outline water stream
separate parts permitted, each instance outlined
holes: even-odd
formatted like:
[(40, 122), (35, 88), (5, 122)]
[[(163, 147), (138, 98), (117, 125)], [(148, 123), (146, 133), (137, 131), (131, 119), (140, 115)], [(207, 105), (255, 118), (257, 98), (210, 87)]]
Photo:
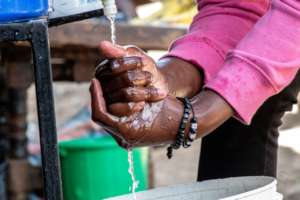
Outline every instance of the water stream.
[[(136, 190), (138, 186), (139, 182), (136, 180), (134, 171), (134, 167), (133, 154), (132, 149), (129, 149), (128, 152), (128, 160), (129, 166), (128, 171), (131, 177), (132, 183), (131, 187), (130, 187), (133, 197), (134, 200), (137, 200), (136, 194)], [(115, 21), (115, 17), (107, 17), (110, 23), (111, 37), (111, 42), (114, 44), (116, 44), (116, 30)]]
[(111, 17), (107, 17), (110, 23), (111, 37), (111, 42), (114, 44), (116, 44), (116, 30), (115, 21), (115, 17), (113, 16), (109, 16)]
[(136, 180), (134, 170), (133, 158), (133, 154), (132, 149), (129, 149), (128, 152), (128, 159), (129, 167), (128, 171), (131, 177), (132, 181), (131, 191), (133, 196), (133, 199), (136, 200), (137, 200), (136, 194), (136, 190), (138, 186), (139, 182)]

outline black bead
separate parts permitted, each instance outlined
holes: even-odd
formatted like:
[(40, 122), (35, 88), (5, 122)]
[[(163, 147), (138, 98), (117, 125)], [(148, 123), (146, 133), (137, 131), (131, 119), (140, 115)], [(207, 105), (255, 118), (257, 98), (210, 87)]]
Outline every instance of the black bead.
[(170, 145), (167, 149), (167, 155), (168, 159), (171, 159), (173, 155), (173, 149)]
[(180, 129), (178, 132), (178, 134), (184, 134), (185, 133), (185, 129)]
[(190, 120), (191, 126), (189, 130), (189, 134), (186, 139), (185, 136), (185, 131), (187, 123), (188, 123), (191, 112), (194, 114), (194, 112), (191, 104), (188, 98), (178, 98), (177, 96), (177, 99), (183, 103), (184, 107), (183, 113), (177, 134), (176, 139), (173, 144), (169, 147), (168, 146), (168, 151), (167, 155), (169, 159), (171, 158), (173, 154), (172, 153), (174, 149), (179, 149), (182, 145), (185, 149), (186, 148), (190, 147), (193, 141), (193, 136), (194, 138), (197, 131), (195, 124), (197, 125), (197, 121), (195, 117), (195, 116)]
[(184, 149), (185, 148), (189, 148), (191, 145), (187, 142), (185, 141), (183, 144)]
[(180, 146), (182, 141), (181, 140), (180, 138), (177, 138), (174, 144), (176, 146)]
[(190, 108), (186, 107), (184, 107), (184, 113), (190, 113)]
[[(189, 117), (189, 113), (184, 113), (184, 120), (187, 120)], [(185, 123), (186, 123), (186, 122), (185, 121)]]
[(178, 138), (176, 142), (174, 143), (179, 146), (182, 144), (183, 140), (184, 139)]
[(190, 104), (185, 105), (186, 108), (191, 109), (192, 108)]

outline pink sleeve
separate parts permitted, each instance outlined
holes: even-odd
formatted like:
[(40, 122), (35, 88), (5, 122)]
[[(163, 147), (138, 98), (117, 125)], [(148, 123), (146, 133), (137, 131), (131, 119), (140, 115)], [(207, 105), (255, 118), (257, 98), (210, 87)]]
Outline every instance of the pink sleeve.
[(235, 47), (238, 43), (253, 26), (256, 22), (266, 11), (268, 9), (270, 0), (198, 0), (198, 7), (199, 13), (194, 18), (188, 34), (177, 40), (171, 45), (170, 51), (167, 56), (171, 56), (180, 58), (202, 68), (205, 78), (205, 82), (211, 80), (218, 72), (224, 63), (227, 52)]
[(208, 82), (205, 87), (213, 90), (220, 94), (224, 99), (232, 105), (236, 112), (236, 117), (242, 121), (249, 124), (253, 116), (266, 99), (279, 92), (293, 80), (300, 67), (300, 1), (292, 0), (273, 0), (271, 8), (264, 17), (262, 17), (249, 33), (242, 40), (234, 50), (230, 52), (227, 56), (226, 62), (215, 78)]

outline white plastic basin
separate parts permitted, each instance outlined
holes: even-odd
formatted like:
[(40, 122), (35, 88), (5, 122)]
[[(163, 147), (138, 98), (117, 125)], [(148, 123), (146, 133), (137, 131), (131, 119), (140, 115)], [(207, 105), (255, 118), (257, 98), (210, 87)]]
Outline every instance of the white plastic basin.
[[(252, 176), (254, 177), (242, 177), (212, 180), (188, 184), (159, 188), (141, 192), (136, 193), (137, 200), (203, 200), (282, 200), (282, 195), (276, 192), (276, 186), (277, 183), (275, 179), (270, 177)], [(133, 200), (133, 196), (131, 195), (127, 195), (111, 198), (107, 200)]]

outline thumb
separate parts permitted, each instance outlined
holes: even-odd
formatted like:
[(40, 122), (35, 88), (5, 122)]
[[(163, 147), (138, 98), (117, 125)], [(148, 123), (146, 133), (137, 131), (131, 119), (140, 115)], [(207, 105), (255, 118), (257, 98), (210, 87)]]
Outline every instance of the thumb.
[(122, 57), (127, 55), (126, 49), (121, 46), (110, 43), (112, 42), (106, 41), (101, 41), (99, 45), (99, 50), (101, 54), (102, 55), (107, 58), (117, 58)]
[(125, 56), (141, 56), (141, 57), (145, 55), (145, 52), (143, 50), (136, 46), (132, 45), (128, 45), (123, 47), (126, 49), (126, 53), (127, 55)]

